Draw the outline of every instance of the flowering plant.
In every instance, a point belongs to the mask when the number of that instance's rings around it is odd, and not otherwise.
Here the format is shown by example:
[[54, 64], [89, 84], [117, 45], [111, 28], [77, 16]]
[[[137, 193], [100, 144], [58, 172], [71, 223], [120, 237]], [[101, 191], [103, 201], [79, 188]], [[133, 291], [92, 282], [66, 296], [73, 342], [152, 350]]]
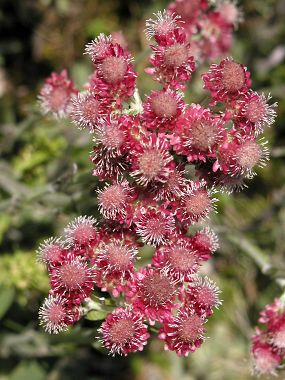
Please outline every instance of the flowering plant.
[[[222, 191], [230, 193], [246, 186], [245, 181], [255, 176], [255, 168], [264, 166], [268, 160], [268, 147], [260, 136], [265, 128], [271, 126], [274, 121], [276, 104], [269, 104], [270, 97], [252, 90], [250, 76], [245, 66], [230, 58], [223, 58], [219, 64], [212, 64], [208, 72], [202, 75], [203, 87], [209, 95], [208, 107], [197, 104], [186, 104], [184, 97], [185, 90], [199, 62], [212, 59], [227, 51], [232, 30], [241, 17], [235, 5], [227, 1], [219, 2], [215, 10], [204, 0], [191, 3], [184, 0], [176, 0], [167, 11], [159, 12], [146, 23], [146, 36], [153, 41], [151, 45], [150, 67], [145, 70], [160, 85], [160, 89], [152, 91], [142, 103], [136, 84], [137, 74], [134, 69], [129, 51], [111, 36], [100, 35], [86, 46], [85, 52], [94, 64], [94, 71], [82, 92], [77, 89], [65, 70], [58, 74], [52, 73], [42, 88], [39, 98], [44, 113], [52, 113], [56, 118], [67, 117], [81, 129], [88, 129], [95, 142], [90, 158], [94, 166], [92, 174], [105, 184], [97, 192], [98, 208], [102, 218], [99, 223], [91, 216], [80, 216], [66, 226], [63, 237], [49, 239], [42, 243], [38, 251], [39, 260], [46, 265], [50, 278], [51, 290], [39, 313], [44, 328], [51, 333], [58, 333], [98, 308], [109, 312], [99, 330], [102, 343], [110, 353], [123, 355], [142, 350], [150, 337], [150, 331], [155, 331], [167, 350], [175, 351], [179, 356], [185, 356], [199, 348], [205, 339], [205, 323], [221, 303], [219, 297], [220, 291], [214, 281], [199, 274], [199, 270], [218, 248], [218, 239], [215, 233], [205, 222], [212, 212], [216, 212], [217, 194]], [[138, 260], [145, 244], [152, 247], [151, 262], [140, 266]]]

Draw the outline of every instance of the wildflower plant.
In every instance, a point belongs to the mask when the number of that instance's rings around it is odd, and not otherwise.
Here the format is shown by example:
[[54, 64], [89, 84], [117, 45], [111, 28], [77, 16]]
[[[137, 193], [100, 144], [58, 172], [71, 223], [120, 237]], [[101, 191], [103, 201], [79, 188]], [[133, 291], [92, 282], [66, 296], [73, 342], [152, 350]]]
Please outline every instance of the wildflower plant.
[[[235, 4], [228, 1], [217, 1], [215, 7], [205, 0], [192, 1], [176, 0], [166, 11], [156, 13], [146, 24], [146, 35], [151, 41], [150, 67], [145, 70], [161, 86], [141, 101], [136, 84], [137, 75], [130, 52], [125, 44], [120, 45], [113, 36], [101, 35], [86, 45], [85, 53], [93, 63], [94, 70], [83, 90], [77, 90], [65, 70], [58, 74], [53, 73], [43, 86], [39, 98], [44, 113], [50, 113], [57, 117], [67, 117], [80, 129], [88, 129], [94, 146], [89, 158], [93, 164], [93, 175], [104, 183], [104, 187], [97, 191], [98, 207], [101, 217], [99, 222], [91, 216], [79, 216], [66, 227], [62, 237], [49, 239], [42, 243], [38, 251], [39, 260], [46, 265], [50, 277], [51, 291], [39, 312], [41, 323], [49, 333], [58, 333], [91, 311], [97, 302], [104, 304], [111, 298], [113, 307], [99, 329], [100, 341], [111, 354], [127, 355], [143, 349], [150, 337], [150, 331], [156, 331], [166, 350], [174, 351], [180, 356], [188, 356], [204, 343], [207, 320], [221, 303], [219, 289], [213, 280], [199, 274], [201, 267], [211, 258], [219, 246], [216, 234], [207, 224], [212, 213], [216, 212], [217, 195], [222, 191], [230, 193], [243, 187], [255, 174], [256, 167], [263, 167], [268, 160], [268, 148], [260, 136], [265, 128], [270, 127], [274, 121], [276, 104], [269, 104], [270, 97], [252, 91], [250, 75], [245, 66], [230, 57], [223, 58], [219, 64], [212, 64], [207, 72], [202, 75], [203, 87], [210, 100], [208, 106], [185, 103], [184, 94], [199, 61], [211, 60], [228, 51], [232, 31], [242, 16]], [[153, 254], [150, 262], [144, 265], [138, 263], [145, 244], [152, 246]], [[272, 357], [275, 364], [281, 352], [275, 352]], [[94, 296], [100, 289], [102, 297]]]

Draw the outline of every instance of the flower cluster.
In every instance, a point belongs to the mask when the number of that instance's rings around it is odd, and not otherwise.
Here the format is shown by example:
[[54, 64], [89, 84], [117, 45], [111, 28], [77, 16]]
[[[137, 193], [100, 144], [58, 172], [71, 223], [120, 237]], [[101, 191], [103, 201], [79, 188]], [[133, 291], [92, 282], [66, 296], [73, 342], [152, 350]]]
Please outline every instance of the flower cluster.
[[[94, 287], [112, 295], [118, 306], [107, 316], [100, 329], [103, 344], [111, 353], [124, 355], [143, 349], [149, 337], [146, 326], [155, 325], [158, 330], [158, 338], [164, 342], [165, 349], [174, 351], [180, 356], [185, 356], [199, 348], [205, 339], [205, 323], [220, 304], [218, 287], [212, 280], [199, 274], [200, 269], [218, 248], [217, 235], [208, 227], [203, 225], [212, 212], [216, 211], [216, 192], [223, 190], [231, 191], [242, 186], [244, 179], [252, 177], [255, 166], [263, 166], [268, 158], [267, 149], [257, 138], [264, 128], [271, 125], [275, 117], [274, 105], [268, 105], [268, 98], [251, 90], [249, 74], [244, 66], [229, 58], [225, 59], [218, 65], [212, 65], [208, 73], [203, 74], [204, 88], [209, 91], [211, 99], [207, 109], [197, 104], [186, 104], [183, 98], [183, 91], [195, 68], [194, 60], [185, 30], [177, 17], [161, 11], [147, 22], [147, 36], [155, 39], [150, 60], [154, 69], [148, 70], [162, 86], [141, 102], [136, 87], [136, 76], [129, 51], [109, 37], [101, 35], [86, 46], [86, 52], [94, 64], [94, 70], [83, 92], [76, 94], [70, 92], [68, 102], [72, 106], [68, 116], [80, 129], [88, 128], [95, 143], [90, 157], [94, 166], [93, 175], [105, 183], [98, 191], [98, 210], [101, 215], [100, 225], [92, 217], [79, 217], [65, 228], [65, 237], [47, 240], [39, 249], [40, 260], [46, 264], [50, 275], [51, 291], [40, 312], [41, 320], [48, 332], [58, 332], [76, 321], [80, 315], [80, 304], [89, 298]], [[152, 261], [140, 266], [137, 261], [140, 249], [145, 243], [153, 247]], [[43, 90], [39, 101], [46, 101]], [[218, 113], [214, 108], [217, 103], [221, 105]], [[183, 2], [178, 0], [176, 5], [182, 6]], [[48, 95], [51, 102], [52, 88]], [[58, 113], [54, 106], [51, 111]]]
[[213, 60], [225, 54], [230, 50], [232, 43], [233, 31], [243, 19], [242, 13], [236, 4], [236, 0], [217, 0], [213, 1], [205, 0], [176, 0], [168, 6], [168, 14], [176, 14], [184, 24], [187, 41], [191, 43], [191, 52], [195, 59], [200, 62]]
[[260, 314], [259, 322], [263, 325], [262, 328], [256, 328], [255, 334], [252, 338], [252, 345], [251, 349], [253, 368], [253, 372], [258, 375], [277, 375], [278, 368], [281, 368], [281, 365], [285, 358], [285, 311], [284, 302], [277, 298], [272, 304], [266, 306], [264, 310]]

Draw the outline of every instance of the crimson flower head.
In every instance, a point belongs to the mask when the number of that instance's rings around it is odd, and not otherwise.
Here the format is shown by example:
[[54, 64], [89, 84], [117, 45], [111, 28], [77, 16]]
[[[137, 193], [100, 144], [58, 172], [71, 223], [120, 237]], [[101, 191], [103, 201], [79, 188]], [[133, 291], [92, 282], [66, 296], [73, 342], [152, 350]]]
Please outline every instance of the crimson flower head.
[[175, 166], [174, 158], [169, 151], [170, 145], [165, 135], [150, 134], [138, 144], [136, 144], [130, 154], [130, 159], [132, 166], [130, 175], [135, 178], [136, 182], [140, 185], [145, 186], [155, 183], [165, 183], [174, 170]]
[[157, 130], [161, 132], [174, 129], [177, 118], [184, 112], [185, 108], [185, 104], [180, 95], [172, 90], [168, 89], [167, 90], [155, 91], [147, 98], [144, 104], [144, 111], [142, 117], [147, 129], [155, 131]]
[[204, 334], [205, 330], [204, 325], [206, 323], [206, 319], [203, 316], [197, 315], [193, 309], [189, 309], [181, 308], [178, 312], [177, 316], [169, 318], [164, 324], [160, 331], [158, 335], [159, 339], [163, 340], [165, 345], [165, 350], [175, 351], [178, 356], [188, 356], [189, 352], [194, 352], [198, 348], [199, 348], [205, 339]]
[[68, 325], [75, 323], [78, 318], [79, 314], [77, 309], [69, 306], [67, 300], [58, 295], [50, 295], [44, 302], [39, 311], [40, 325], [43, 325], [44, 329], [49, 333], [57, 334], [67, 329]]
[[46, 264], [50, 266], [55, 265], [60, 262], [64, 260], [67, 252], [65, 246], [65, 245], [61, 238], [48, 238], [50, 239], [46, 239], [43, 243], [41, 243], [37, 251], [38, 257], [38, 261], [42, 263]]
[[66, 242], [71, 246], [80, 247], [84, 247], [93, 246], [96, 242], [97, 237], [96, 220], [92, 217], [80, 216], [68, 224], [64, 231], [66, 238]]
[[126, 356], [131, 352], [142, 351], [150, 335], [147, 331], [147, 326], [144, 322], [143, 317], [128, 308], [120, 308], [122, 307], [116, 309], [111, 313], [107, 315], [106, 319], [102, 324], [100, 329], [98, 330], [102, 336], [102, 343], [114, 357], [115, 354]]
[[133, 95], [136, 81], [136, 74], [131, 63], [132, 60], [128, 51], [117, 43], [114, 43], [111, 37], [106, 37], [101, 35], [86, 46], [86, 53], [89, 54], [96, 68], [91, 78], [88, 86], [91, 91], [99, 93], [101, 97], [109, 99], [115, 103], [117, 107], [121, 107], [124, 100]]
[[207, 277], [198, 277], [192, 279], [193, 280], [189, 285], [185, 293], [185, 303], [189, 305], [194, 308], [198, 315], [204, 314], [207, 316], [212, 316], [214, 308], [218, 308], [222, 303], [219, 297], [221, 292], [215, 282]]
[[175, 306], [175, 296], [177, 292], [176, 282], [158, 270], [149, 266], [147, 267], [143, 267], [135, 274], [134, 279], [127, 284], [129, 289], [126, 295], [129, 302], [131, 302], [135, 311], [141, 314], [153, 324], [157, 321], [162, 321], [166, 319], [171, 315], [171, 311]]
[[273, 124], [275, 120], [276, 114], [275, 108], [277, 107], [277, 103], [269, 104], [270, 96], [266, 96], [263, 94], [259, 94], [250, 90], [239, 99], [237, 103], [236, 108], [235, 127], [241, 135], [251, 135], [256, 136], [262, 133], [265, 128], [269, 127]]
[[110, 110], [110, 105], [99, 96], [95, 93], [89, 92], [81, 93], [74, 97], [73, 102], [73, 109], [70, 116], [73, 122], [77, 125], [79, 129], [89, 128], [90, 132], [93, 132], [96, 125], [100, 117], [105, 116]]
[[171, 211], [162, 206], [151, 206], [146, 207], [142, 206], [136, 210], [134, 218], [135, 230], [137, 234], [141, 239], [145, 243], [157, 246], [161, 244], [165, 244], [169, 243], [176, 233], [175, 224], [175, 219]]
[[161, 246], [156, 250], [154, 255], [152, 261], [153, 266], [157, 268], [175, 281], [184, 282], [192, 281], [192, 275], [198, 271], [200, 267], [200, 261], [199, 252], [195, 250], [193, 246], [190, 238], [186, 237], [179, 237], [173, 241], [167, 246]]
[[83, 299], [89, 296], [92, 291], [94, 287], [95, 278], [95, 274], [94, 270], [90, 268], [86, 262], [78, 257], [73, 257], [71, 254], [61, 265], [51, 269], [50, 280], [52, 289], [54, 294], [57, 294], [68, 298], [70, 302], [76, 304], [80, 304]]
[[53, 72], [50, 77], [46, 79], [45, 83], [40, 92], [39, 96], [39, 100], [41, 108], [44, 114], [51, 113], [54, 117], [58, 118], [62, 118], [69, 115], [72, 110], [72, 100], [73, 96], [77, 95], [78, 91], [75, 87], [73, 81], [69, 78], [66, 70], [64, 70], [59, 74]]
[[213, 210], [215, 210], [215, 203], [217, 199], [211, 197], [215, 193], [215, 189], [207, 189], [205, 181], [199, 181], [195, 182], [191, 181], [188, 185], [186, 189], [184, 194], [178, 202], [173, 202], [173, 208], [177, 207], [176, 211], [176, 215], [179, 220], [186, 225], [190, 225], [197, 222], [205, 219], [209, 214]]
[[98, 198], [99, 210], [104, 218], [116, 220], [122, 222], [120, 223], [126, 222], [130, 219], [132, 219], [133, 209], [131, 203], [135, 197], [134, 189], [130, 187], [130, 186], [127, 180], [123, 180], [122, 182], [116, 182], [110, 185], [106, 185], [104, 189], [98, 191]]
[[133, 278], [135, 271], [135, 267], [134, 265], [137, 258], [138, 250], [137, 245], [126, 236], [122, 235], [120, 237], [116, 236], [101, 243], [96, 250], [97, 253], [94, 262], [96, 277], [96, 285], [101, 288], [102, 291], [110, 291], [116, 298], [124, 289], [125, 282]]
[[196, 104], [191, 104], [183, 115], [178, 121], [178, 127], [176, 133], [171, 141], [174, 149], [178, 154], [186, 156], [189, 162], [200, 160], [206, 162], [206, 159], [212, 157], [216, 157], [216, 152], [218, 148], [223, 142], [225, 139], [226, 134], [223, 126], [224, 122], [220, 116], [213, 115], [211, 111]]
[[246, 68], [246, 67], [230, 58], [225, 58], [227, 59], [222, 60], [220, 64], [212, 64], [209, 73], [203, 74], [202, 78], [204, 82], [204, 88], [210, 91], [213, 102], [221, 101], [224, 102], [228, 102], [239, 97], [247, 92], [251, 84], [250, 75]]

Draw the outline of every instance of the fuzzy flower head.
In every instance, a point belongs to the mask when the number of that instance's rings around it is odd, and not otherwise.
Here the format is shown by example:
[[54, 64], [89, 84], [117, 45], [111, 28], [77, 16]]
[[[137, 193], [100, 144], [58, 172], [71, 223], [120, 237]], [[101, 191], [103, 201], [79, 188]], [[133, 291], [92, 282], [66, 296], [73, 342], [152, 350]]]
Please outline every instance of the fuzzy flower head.
[[183, 223], [190, 225], [201, 221], [208, 217], [209, 213], [213, 210], [215, 210], [215, 202], [217, 202], [217, 199], [211, 196], [215, 193], [215, 189], [207, 189], [205, 181], [196, 181], [198, 182], [191, 181], [187, 187], [184, 195], [179, 202], [173, 202], [173, 208], [177, 207], [176, 211], [176, 215], [179, 220]]
[[251, 84], [250, 75], [242, 64], [235, 62], [232, 58], [227, 58], [222, 60], [220, 64], [212, 64], [208, 73], [201, 75], [204, 82], [204, 88], [210, 91], [213, 102], [222, 101], [229, 101], [240, 97], [247, 92]]
[[43, 243], [41, 243], [37, 251], [38, 259], [39, 262], [49, 265], [54, 265], [64, 260], [64, 259], [66, 255], [66, 251], [64, 243], [61, 238], [48, 238], [50, 239], [46, 239]]
[[[91, 57], [91, 58], [96, 65], [95, 70], [90, 80], [89, 87], [92, 90], [98, 93], [103, 97], [110, 100], [115, 101], [117, 107], [121, 107], [123, 100], [133, 95], [134, 93], [136, 79], [136, 75], [131, 62], [132, 60], [128, 51], [124, 49], [121, 45], [114, 43], [110, 39], [110, 43], [106, 38], [101, 37], [100, 40], [95, 40], [89, 45], [87, 45], [86, 51]], [[96, 53], [99, 47], [100, 54]]]
[[216, 12], [218, 12], [225, 22], [229, 24], [234, 26], [236, 28], [243, 20], [243, 13], [237, 5], [237, 2], [234, 0], [221, 0], [220, 2], [219, 0], [216, 10]]
[[58, 118], [62, 118], [70, 114], [72, 110], [72, 97], [78, 94], [78, 90], [74, 86], [73, 81], [69, 78], [66, 70], [64, 70], [59, 74], [53, 72], [50, 77], [46, 79], [45, 83], [40, 92], [39, 96], [39, 100], [41, 108], [44, 114], [51, 113], [54, 117]]
[[178, 154], [186, 156], [189, 162], [199, 160], [206, 162], [207, 157], [215, 157], [217, 148], [218, 148], [225, 138], [225, 133], [222, 120], [219, 116], [213, 115], [209, 109], [205, 109], [199, 105], [191, 104], [181, 119], [179, 120], [178, 127], [179, 135], [173, 139], [173, 145], [175, 150]]
[[165, 183], [159, 185], [155, 184], [151, 186], [150, 190], [154, 195], [154, 199], [157, 201], [174, 201], [183, 196], [185, 190], [187, 186], [184, 174], [185, 174], [181, 167], [177, 167], [169, 176]]
[[221, 292], [215, 282], [207, 277], [201, 278], [203, 277], [196, 277], [193, 282], [190, 283], [185, 293], [186, 297], [186, 303], [195, 309], [198, 314], [205, 314], [209, 316], [213, 314], [213, 308], [218, 308], [222, 303], [219, 298]]
[[79, 248], [82, 247], [92, 247], [96, 243], [97, 239], [97, 231], [96, 227], [97, 221], [93, 217], [89, 216], [90, 217], [84, 216], [80, 216], [68, 224], [64, 231], [66, 237], [66, 241], [69, 246], [74, 246]]
[[58, 295], [54, 296], [50, 295], [45, 300], [39, 311], [40, 325], [43, 325], [45, 330], [49, 333], [57, 334], [62, 331], [66, 330], [68, 326], [76, 321], [76, 314], [73, 313], [71, 309], [66, 306], [66, 300]]
[[98, 191], [98, 198], [99, 210], [103, 217], [109, 219], [117, 220], [120, 222], [126, 221], [128, 218], [128, 214], [130, 218], [133, 209], [130, 203], [134, 198], [134, 191], [129, 185], [128, 180], [123, 180], [122, 182], [118, 182], [110, 185], [106, 185], [104, 189]]
[[240, 133], [249, 134], [256, 136], [262, 133], [265, 128], [269, 127], [273, 124], [275, 120], [276, 114], [275, 108], [277, 107], [277, 103], [269, 104], [269, 100], [271, 99], [270, 95], [266, 97], [264, 94], [258, 94], [257, 92], [249, 91], [240, 99], [237, 105], [238, 110], [235, 122], [238, 129]]
[[95, 145], [91, 154], [91, 159], [95, 167], [93, 172], [93, 176], [97, 176], [102, 179], [106, 179], [108, 178], [116, 180], [120, 176], [128, 169], [128, 163], [126, 157], [129, 147], [127, 129], [124, 123], [127, 122], [127, 126], [128, 128], [130, 123], [135, 124], [135, 120], [130, 120], [124, 117], [120, 118], [113, 116], [109, 116], [104, 118], [99, 118], [99, 119], [94, 129], [94, 139]]
[[145, 33], [147, 38], [150, 39], [154, 37], [158, 43], [168, 38], [173, 32], [177, 28], [180, 17], [173, 14], [169, 14], [165, 9], [163, 12], [160, 11], [154, 14], [154, 18], [146, 20], [146, 28]]
[[265, 167], [269, 159], [269, 150], [267, 146], [267, 141], [260, 139], [258, 142], [254, 139], [247, 139], [239, 138], [229, 144], [225, 144], [220, 150], [219, 164], [225, 174], [229, 174], [234, 177], [244, 176], [248, 178], [252, 178], [256, 174], [254, 170], [255, 167], [259, 167], [261, 168]]
[[125, 237], [121, 238], [123, 239], [113, 238], [106, 242], [101, 243], [97, 250], [98, 253], [95, 258], [94, 263], [96, 270], [96, 284], [104, 291], [111, 291], [114, 296], [118, 296], [125, 281], [131, 279], [134, 273], [134, 264], [138, 253], [138, 249], [136, 244]]
[[193, 246], [199, 253], [200, 258], [204, 261], [208, 260], [211, 256], [219, 247], [218, 237], [217, 236], [215, 232], [208, 227], [206, 227], [199, 231], [193, 236], [192, 241]]
[[194, 352], [198, 348], [199, 348], [205, 339], [204, 334], [205, 330], [204, 325], [206, 323], [206, 319], [203, 316], [197, 315], [193, 309], [189, 309], [181, 308], [178, 313], [176, 317], [172, 317], [166, 322], [160, 330], [159, 339], [163, 340], [165, 345], [165, 350], [175, 351], [178, 356], [188, 356], [189, 352]]
[[67, 297], [76, 304], [80, 304], [81, 300], [89, 296], [94, 287], [94, 270], [89, 267], [86, 262], [77, 257], [69, 256], [62, 265], [52, 269], [51, 274], [51, 278], [50, 282], [54, 293]]
[[149, 320], [152, 325], [156, 321], [162, 321], [170, 316], [172, 310], [175, 306], [175, 296], [177, 292], [176, 283], [163, 273], [149, 266], [147, 267], [143, 267], [136, 273], [133, 281], [128, 284], [129, 290], [127, 294], [127, 298], [132, 304], [135, 311], [145, 316], [145, 318]]
[[147, 327], [144, 323], [142, 316], [126, 308], [117, 308], [111, 313], [107, 315], [106, 319], [102, 324], [100, 329], [98, 330], [102, 336], [102, 340], [101, 341], [111, 355], [119, 354], [120, 355], [126, 356], [131, 352], [142, 351], [150, 335], [147, 331]]
[[166, 244], [171, 241], [176, 232], [175, 229], [175, 221], [174, 217], [170, 211], [161, 206], [157, 207], [150, 206], [148, 207], [139, 207], [135, 214], [134, 221], [136, 234], [141, 238], [144, 243], [149, 244], [156, 246], [162, 244]]
[[145, 71], [153, 75], [153, 79], [164, 84], [165, 87], [169, 86], [175, 89], [184, 89], [186, 82], [190, 80], [195, 68], [194, 58], [193, 58], [190, 45], [186, 40], [186, 35], [183, 28], [176, 28], [172, 34], [172, 38], [169, 38], [161, 44], [153, 45], [151, 46], [153, 53], [150, 58], [150, 62], [154, 67]]
[[92, 41], [86, 45], [85, 51], [86, 52], [84, 53], [89, 55], [93, 63], [96, 64], [102, 60], [108, 53], [108, 51], [112, 42], [112, 38], [111, 36], [107, 36], [102, 33], [99, 36]]
[[132, 166], [131, 176], [134, 177], [137, 183], [142, 186], [146, 186], [152, 183], [165, 183], [173, 171], [174, 171], [175, 165], [173, 157], [169, 151], [170, 146], [165, 136], [159, 136], [152, 134], [139, 144], [137, 144], [130, 154], [130, 158]]
[[175, 129], [175, 123], [178, 117], [182, 114], [185, 109], [185, 104], [180, 95], [173, 90], [167, 89], [168, 90], [155, 91], [147, 98], [144, 104], [144, 111], [142, 117], [147, 129], [155, 131], [157, 129], [161, 132]]
[[281, 363], [281, 356], [277, 352], [273, 350], [271, 346], [256, 337], [254, 340], [253, 345], [251, 349], [252, 353], [251, 357], [252, 361], [252, 370], [253, 374], [258, 376], [265, 375], [272, 375], [277, 376], [277, 371], [276, 371]]
[[96, 94], [88, 92], [85, 93], [81, 93], [76, 97], [74, 97], [73, 102], [73, 110], [71, 114], [71, 118], [73, 122], [77, 125], [79, 129], [89, 128], [90, 131], [93, 132], [94, 128], [97, 123], [99, 118], [107, 114], [110, 107], [107, 103]]
[[152, 263], [154, 267], [158, 268], [161, 272], [165, 274], [170, 278], [176, 281], [185, 282], [192, 281], [193, 275], [195, 273], [200, 269], [199, 260], [199, 252], [194, 249], [190, 238], [184, 237], [179, 238], [168, 246], [162, 246], [157, 249], [152, 259]]

